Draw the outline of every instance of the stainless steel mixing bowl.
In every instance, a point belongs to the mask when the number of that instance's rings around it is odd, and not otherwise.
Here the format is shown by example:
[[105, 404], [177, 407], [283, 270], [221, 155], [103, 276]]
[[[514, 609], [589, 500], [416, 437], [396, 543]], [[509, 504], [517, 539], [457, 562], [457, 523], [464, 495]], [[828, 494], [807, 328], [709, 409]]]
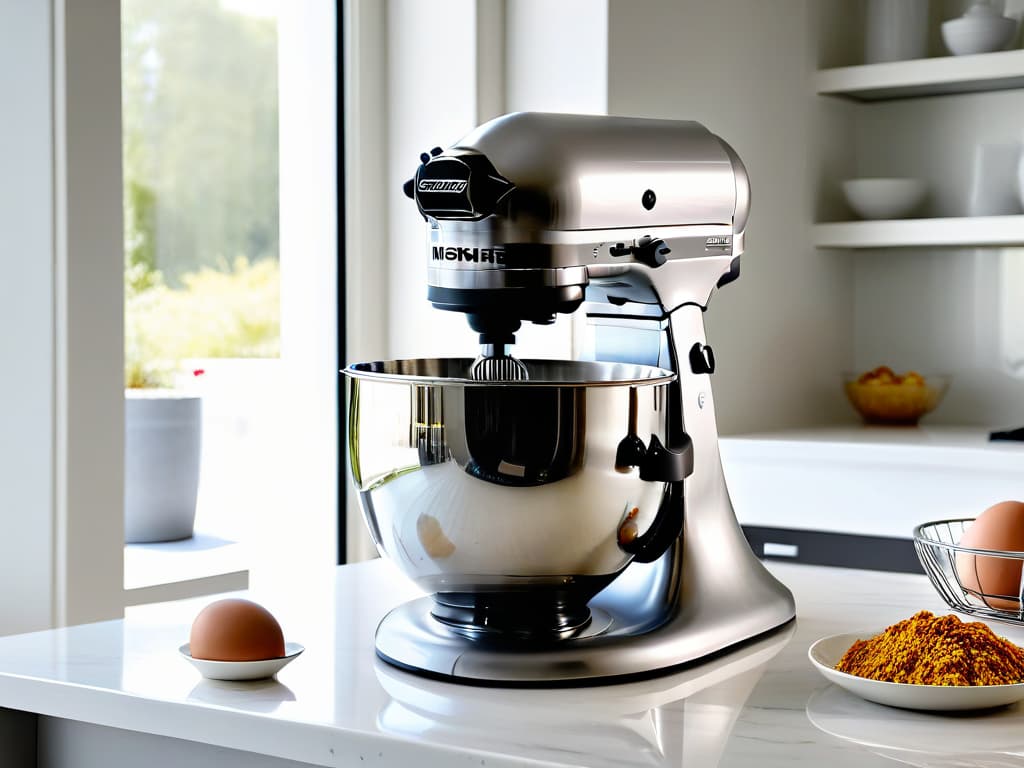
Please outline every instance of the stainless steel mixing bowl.
[[471, 359], [414, 359], [354, 364], [344, 371], [350, 381], [349, 446], [352, 472], [368, 527], [377, 547], [438, 602], [433, 615], [460, 631], [567, 636], [590, 621], [586, 602], [627, 566], [669, 494], [670, 484], [620, 447], [639, 445], [640, 454], [667, 441], [669, 390], [675, 374], [658, 368], [616, 363], [525, 360], [529, 381], [481, 382], [470, 379]]

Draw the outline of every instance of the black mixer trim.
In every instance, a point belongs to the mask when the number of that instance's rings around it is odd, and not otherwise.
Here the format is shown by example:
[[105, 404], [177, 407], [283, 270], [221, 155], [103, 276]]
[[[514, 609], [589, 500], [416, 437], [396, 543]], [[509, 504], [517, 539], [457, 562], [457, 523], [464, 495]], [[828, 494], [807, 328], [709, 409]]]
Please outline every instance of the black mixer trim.
[[[592, 616], [585, 595], [578, 590], [550, 588], [525, 591], [520, 594], [439, 593], [434, 595], [433, 617], [454, 632], [472, 639], [481, 638], [495, 644], [528, 642], [539, 646], [578, 635], [590, 625]], [[608, 584], [609, 578], [594, 579], [590, 591], [596, 592]], [[607, 626], [607, 620], [602, 623], [602, 627]]]
[[[516, 187], [496, 170], [486, 156], [477, 152], [452, 150], [444, 154], [437, 148], [429, 154], [425, 153], [421, 158], [423, 162], [417, 170], [411, 192], [423, 216], [439, 219], [464, 220], [476, 221], [496, 213]], [[403, 188], [408, 196], [410, 191], [407, 183]]]
[[736, 256], [731, 260], [729, 271], [722, 275], [717, 284], [717, 288], [721, 288], [728, 284], [737, 280], [740, 276], [740, 269], [741, 265], [740, 256]]
[[583, 303], [583, 290], [577, 285], [566, 286], [548, 286], [527, 288], [461, 289], [428, 286], [428, 299], [436, 309], [465, 313], [474, 319], [472, 326], [480, 335], [480, 344], [508, 343], [508, 335], [518, 329], [520, 320], [542, 324], [553, 323], [556, 314], [568, 314], [574, 312]]
[[743, 530], [755, 554], [765, 559], [819, 565], [907, 573], [923, 573], [911, 539], [807, 530], [753, 526], [743, 526]]

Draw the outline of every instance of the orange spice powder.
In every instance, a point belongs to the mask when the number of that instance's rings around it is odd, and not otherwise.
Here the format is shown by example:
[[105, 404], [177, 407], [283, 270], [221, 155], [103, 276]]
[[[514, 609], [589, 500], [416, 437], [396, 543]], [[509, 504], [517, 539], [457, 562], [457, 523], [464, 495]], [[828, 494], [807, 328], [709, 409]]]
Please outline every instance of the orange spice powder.
[[954, 615], [938, 617], [927, 611], [922, 611], [890, 627], [869, 640], [859, 640], [850, 647], [835, 668], [840, 671], [875, 680], [903, 683], [950, 686], [1011, 684], [1024, 681], [1024, 649], [994, 634], [990, 628], [981, 622], [962, 622]]

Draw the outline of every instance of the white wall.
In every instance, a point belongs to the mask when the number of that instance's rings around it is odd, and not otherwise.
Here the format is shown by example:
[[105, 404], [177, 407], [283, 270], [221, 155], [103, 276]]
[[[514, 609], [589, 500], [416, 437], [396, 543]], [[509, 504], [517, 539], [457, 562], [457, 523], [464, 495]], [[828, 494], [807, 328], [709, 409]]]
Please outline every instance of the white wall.
[[434, 310], [426, 300], [427, 242], [425, 224], [413, 201], [404, 196], [401, 185], [415, 174], [421, 153], [435, 146], [449, 146], [476, 126], [476, 9], [474, 0], [441, 0], [427, 4], [419, 0], [389, 0], [387, 7], [388, 96], [387, 109], [387, 210], [389, 215], [387, 252], [357, 254], [357, 258], [379, 261], [388, 273], [388, 349], [379, 351], [380, 357], [472, 356], [476, 340], [461, 314]]
[[606, 114], [608, 105], [608, 0], [561, 0], [555, 4], [547, 0], [510, 0], [506, 5], [506, 111], [540, 111], [591, 114]]
[[848, 262], [816, 251], [809, 244], [808, 227], [820, 202], [814, 192], [824, 164], [841, 164], [841, 151], [827, 129], [842, 121], [841, 107], [819, 101], [810, 91], [810, 74], [816, 66], [816, 13], [807, 0], [752, 3], [747, 0], [634, 2], [610, 0], [608, 110], [615, 114], [698, 120], [729, 142], [746, 164], [752, 187], [752, 205], [740, 280], [724, 288], [712, 301], [707, 316], [709, 339], [719, 361], [714, 383], [721, 432], [756, 431], [853, 419], [842, 397], [838, 376], [852, 358], [852, 268]]
[[0, 399], [4, 404], [4, 427], [0, 432], [0, 522], [5, 532], [0, 541], [0, 605], [0, 633], [27, 631], [51, 625], [54, 451], [53, 258], [52, 63], [50, 53], [52, 15], [49, 3], [25, 3], [18, 0], [0, 0], [0, 103], [5, 105], [0, 130], [0, 341], [0, 356], [6, 370], [0, 378]]

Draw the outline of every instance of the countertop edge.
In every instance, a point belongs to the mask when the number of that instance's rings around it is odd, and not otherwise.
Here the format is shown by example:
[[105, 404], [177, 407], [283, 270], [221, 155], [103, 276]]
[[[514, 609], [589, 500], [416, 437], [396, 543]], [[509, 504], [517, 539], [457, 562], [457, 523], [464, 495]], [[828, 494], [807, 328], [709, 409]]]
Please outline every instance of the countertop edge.
[[[321, 723], [286, 721], [252, 712], [244, 712], [208, 704], [188, 704], [93, 688], [73, 683], [0, 673], [0, 697], [5, 708], [94, 725], [166, 737], [328, 767], [370, 762], [378, 766], [429, 765], [427, 752], [446, 759], [463, 758], [476, 764], [483, 758], [491, 768], [512, 768], [525, 765], [555, 766], [560, 764], [523, 759], [507, 760], [492, 753], [425, 742], [417, 743], [380, 733], [372, 734]], [[252, 729], [252, 720], [260, 719], [260, 728]]]

